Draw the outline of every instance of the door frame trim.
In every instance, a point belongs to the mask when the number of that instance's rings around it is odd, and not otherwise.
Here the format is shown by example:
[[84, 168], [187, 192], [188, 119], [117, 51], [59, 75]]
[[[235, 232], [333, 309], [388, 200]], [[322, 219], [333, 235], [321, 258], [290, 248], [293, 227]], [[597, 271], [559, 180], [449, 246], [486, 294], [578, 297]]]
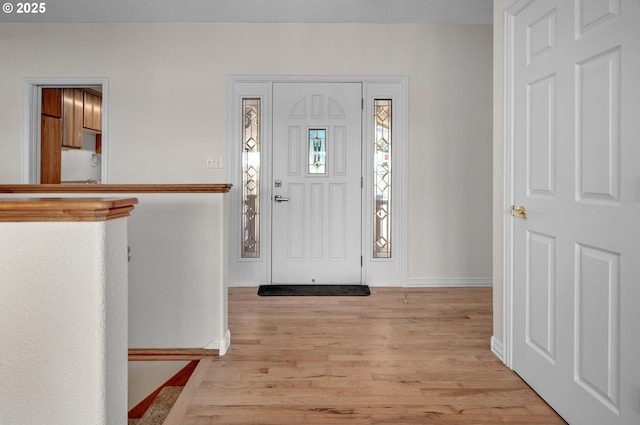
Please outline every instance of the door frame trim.
[[504, 62], [503, 66], [504, 74], [504, 117], [503, 140], [504, 151], [503, 162], [503, 298], [503, 335], [501, 359], [506, 366], [513, 369], [513, 323], [514, 319], [513, 312], [513, 293], [514, 277], [513, 273], [514, 251], [514, 219], [508, 211], [511, 205], [515, 205], [515, 159], [514, 155], [515, 149], [514, 124], [515, 120], [514, 99], [514, 83], [515, 79], [514, 70], [515, 46], [514, 33], [516, 16], [523, 11], [536, 0], [520, 0], [505, 10], [503, 19], [504, 37]]
[[[404, 76], [291, 76], [269, 75], [229, 75], [227, 79], [227, 122], [226, 179], [234, 185], [230, 194], [229, 211], [228, 286], [256, 286], [270, 283], [271, 269], [271, 223], [270, 204], [266, 209], [263, 201], [260, 212], [262, 217], [261, 236], [262, 254], [260, 258], [240, 258], [240, 217], [241, 194], [239, 134], [239, 111], [238, 102], [243, 97], [259, 97], [264, 101], [262, 131], [263, 147], [261, 158], [262, 164], [271, 164], [271, 119], [272, 84], [278, 82], [355, 82], [363, 84], [363, 99], [377, 95], [395, 99], [394, 108], [398, 113], [394, 119], [395, 136], [394, 143], [394, 210], [396, 219], [394, 223], [394, 250], [392, 259], [372, 259], [368, 254], [367, 238], [369, 231], [367, 216], [372, 207], [368, 209], [366, 194], [373, 189], [371, 182], [367, 181], [365, 165], [373, 144], [364, 143], [362, 152], [364, 184], [362, 200], [362, 250], [363, 256], [362, 283], [372, 286], [407, 286], [407, 227], [408, 137], [408, 78]], [[362, 136], [365, 141], [368, 133], [367, 125], [373, 123], [373, 117], [368, 111], [365, 103], [362, 122]], [[262, 184], [260, 191], [262, 199], [271, 199], [271, 184]], [[271, 182], [270, 167], [263, 166], [262, 182]]]
[[24, 78], [22, 94], [23, 98], [23, 132], [22, 155], [22, 182], [34, 184], [40, 181], [40, 131], [41, 87], [71, 87], [102, 86], [101, 131], [103, 143], [101, 158], [101, 183], [108, 183], [109, 135], [108, 122], [109, 106], [109, 79], [97, 77], [46, 77], [42, 78]]

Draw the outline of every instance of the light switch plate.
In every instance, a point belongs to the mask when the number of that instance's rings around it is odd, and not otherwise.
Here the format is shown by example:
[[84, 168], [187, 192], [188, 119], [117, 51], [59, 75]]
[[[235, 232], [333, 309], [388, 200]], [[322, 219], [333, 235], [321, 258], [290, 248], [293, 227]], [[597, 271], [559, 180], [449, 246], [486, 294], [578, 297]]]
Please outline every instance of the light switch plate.
[[206, 168], [222, 169], [222, 158], [220, 157], [207, 157], [206, 160]]

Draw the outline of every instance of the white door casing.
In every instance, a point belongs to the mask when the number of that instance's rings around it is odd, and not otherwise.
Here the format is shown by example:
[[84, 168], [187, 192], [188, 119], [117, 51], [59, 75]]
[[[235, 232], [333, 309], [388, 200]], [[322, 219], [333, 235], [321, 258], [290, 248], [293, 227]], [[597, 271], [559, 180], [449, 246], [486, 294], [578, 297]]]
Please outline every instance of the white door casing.
[[[361, 119], [362, 85], [358, 83], [293, 83], [275, 83], [273, 87], [272, 224], [272, 283], [361, 283]], [[325, 134], [324, 141], [318, 138], [318, 152], [314, 153], [310, 142], [311, 132]], [[320, 162], [310, 166], [310, 158], [317, 154]]]
[[506, 362], [571, 424], [640, 424], [640, 337], [637, 328], [640, 318], [636, 305], [640, 295], [640, 227], [637, 220], [640, 215], [640, 110], [638, 77], [640, 73], [640, 4], [634, 0], [598, 0], [570, 2], [561, 0], [529, 0], [516, 3], [506, 15], [507, 55], [507, 192], [507, 206], [525, 206], [527, 219], [512, 217], [506, 229], [506, 309]]
[[[374, 286], [407, 286], [407, 175], [408, 77], [334, 76], [242, 76], [228, 76], [227, 104], [229, 112], [227, 116], [227, 148], [226, 161], [227, 179], [233, 186], [229, 196], [229, 221], [228, 286], [254, 286], [271, 282], [271, 242], [272, 236], [271, 199], [273, 195], [272, 158], [272, 102], [273, 86], [278, 83], [357, 83], [362, 85], [364, 108], [362, 114], [363, 132], [362, 155], [363, 195], [360, 207], [362, 227], [360, 243], [363, 255], [362, 282]], [[392, 178], [393, 194], [392, 212], [394, 219], [392, 223], [393, 245], [392, 258], [373, 258], [374, 251], [372, 234], [373, 222], [373, 175], [375, 126], [373, 105], [374, 99], [391, 99], [393, 103], [393, 168]], [[262, 139], [261, 143], [260, 208], [260, 256], [255, 258], [241, 258], [242, 224], [242, 132], [244, 125], [242, 118], [242, 99], [261, 99], [262, 108], [261, 131]]]

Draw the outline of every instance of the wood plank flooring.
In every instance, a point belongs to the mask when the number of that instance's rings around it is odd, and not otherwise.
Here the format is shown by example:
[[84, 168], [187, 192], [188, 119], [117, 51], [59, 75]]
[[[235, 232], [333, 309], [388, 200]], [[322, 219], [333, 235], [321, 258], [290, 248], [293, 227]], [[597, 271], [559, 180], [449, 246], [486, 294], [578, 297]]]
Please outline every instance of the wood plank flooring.
[[[563, 420], [516, 375], [494, 357], [489, 348], [492, 325], [491, 288], [388, 289], [374, 288], [370, 297], [257, 297], [255, 288], [230, 288], [229, 293], [229, 323], [232, 339], [231, 349], [226, 355], [212, 360], [179, 424], [185, 425], [225, 424], [322, 425], [401, 424], [565, 424]], [[403, 302], [405, 292], [409, 303]]]

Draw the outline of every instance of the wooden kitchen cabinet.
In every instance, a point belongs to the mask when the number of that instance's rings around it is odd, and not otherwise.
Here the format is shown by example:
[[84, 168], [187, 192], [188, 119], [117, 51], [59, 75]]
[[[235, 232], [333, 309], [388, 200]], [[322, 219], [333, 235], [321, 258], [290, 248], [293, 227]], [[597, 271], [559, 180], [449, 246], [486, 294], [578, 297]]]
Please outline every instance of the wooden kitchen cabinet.
[[41, 95], [41, 126], [40, 149], [40, 183], [45, 184], [59, 184], [61, 181], [61, 155], [63, 131], [63, 88], [43, 88]]
[[41, 114], [57, 118], [62, 118], [63, 111], [62, 102], [62, 88], [42, 88], [42, 96]]
[[102, 135], [103, 134], [99, 133], [97, 134], [96, 135], [96, 142], [95, 153], [97, 154], [101, 154], [102, 152]]
[[61, 149], [62, 147], [60, 142], [62, 138], [62, 118], [53, 117], [41, 114], [41, 148], [40, 183], [45, 184], [57, 184], [61, 183]]
[[101, 130], [101, 105], [102, 101], [101, 97], [95, 95], [87, 92], [83, 92], [83, 101], [84, 105], [83, 112], [83, 128], [91, 130], [98, 132], [102, 131]]
[[82, 91], [74, 88], [65, 88], [63, 91], [63, 129], [62, 146], [69, 148], [76, 148], [78, 149], [82, 147], [83, 113], [83, 106], [84, 100]]

